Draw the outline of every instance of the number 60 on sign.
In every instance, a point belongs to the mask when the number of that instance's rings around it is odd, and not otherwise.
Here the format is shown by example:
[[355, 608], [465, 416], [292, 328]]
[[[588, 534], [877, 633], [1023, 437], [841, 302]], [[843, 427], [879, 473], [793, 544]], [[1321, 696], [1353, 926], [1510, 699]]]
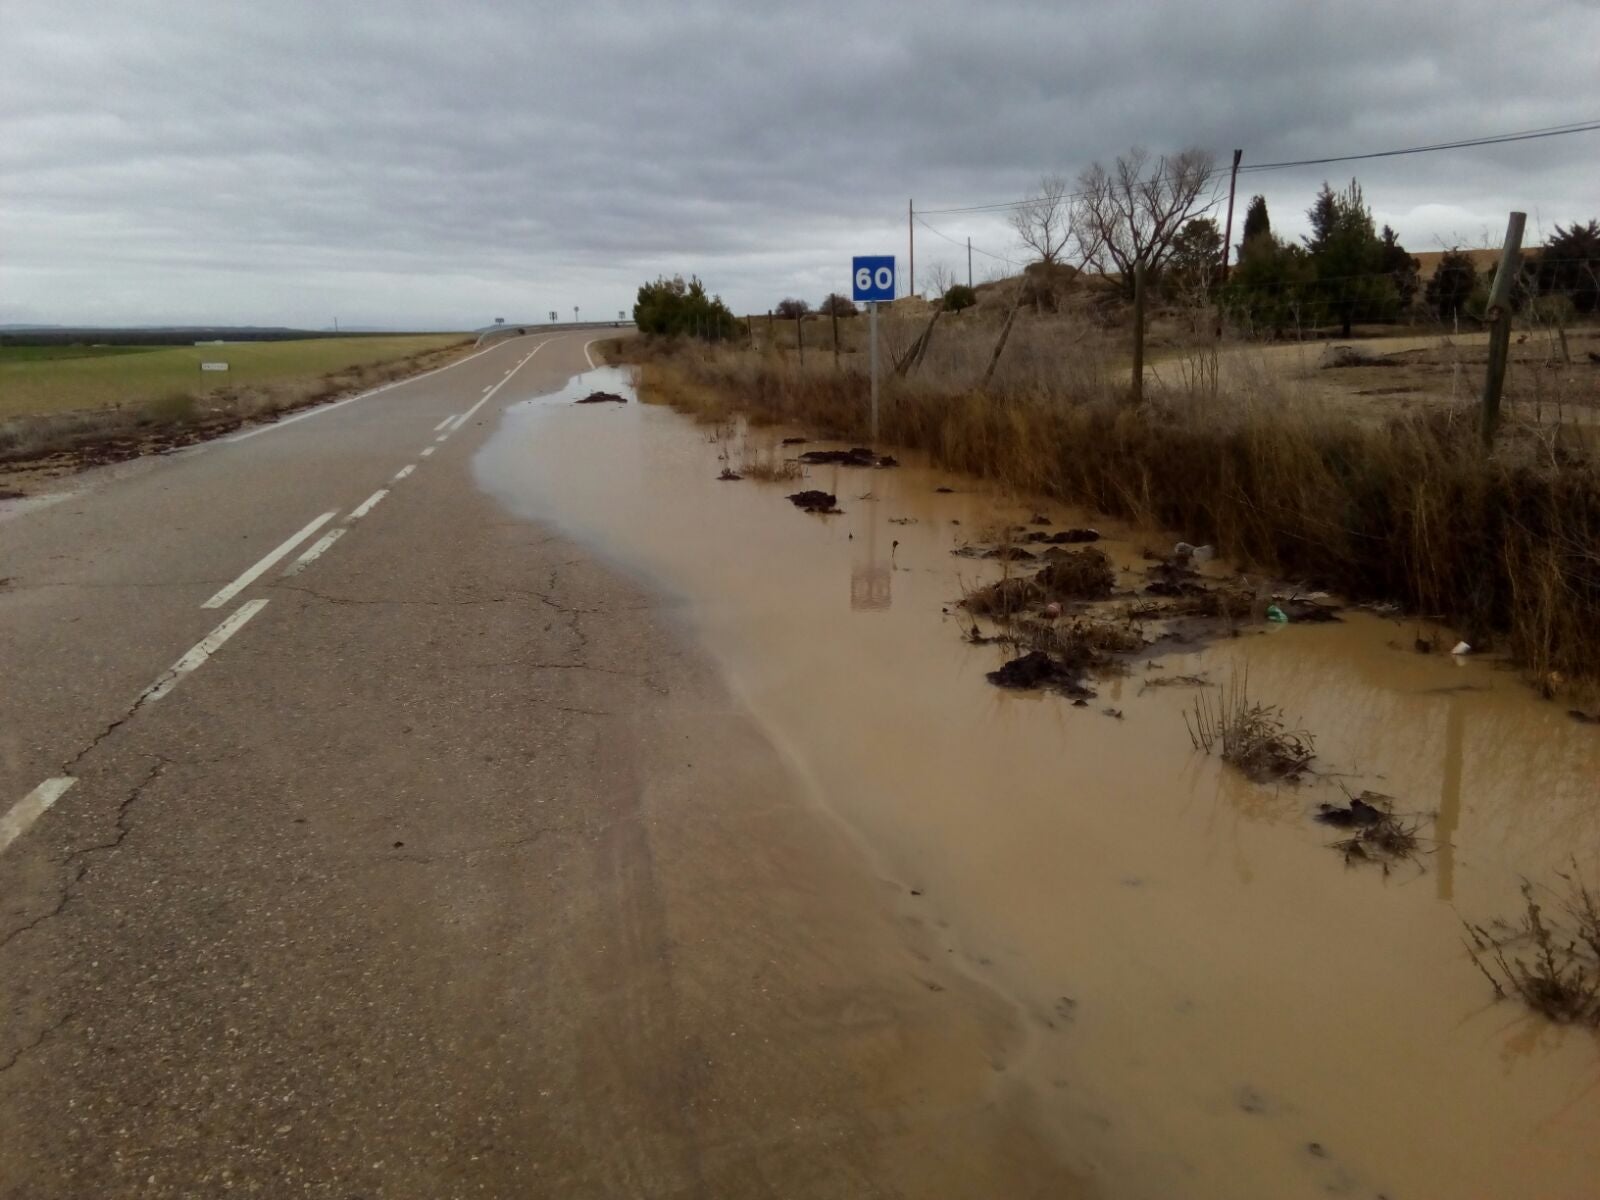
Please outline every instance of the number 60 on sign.
[[852, 299], [857, 302], [892, 301], [895, 297], [895, 260], [893, 256], [857, 256], [852, 259], [853, 292]]

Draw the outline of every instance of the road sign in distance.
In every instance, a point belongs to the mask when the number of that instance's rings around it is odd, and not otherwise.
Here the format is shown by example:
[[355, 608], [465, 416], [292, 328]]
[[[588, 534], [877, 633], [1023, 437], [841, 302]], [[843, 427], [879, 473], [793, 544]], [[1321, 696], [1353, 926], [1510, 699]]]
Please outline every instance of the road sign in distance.
[[895, 260], [893, 256], [856, 256], [852, 261], [853, 300], [857, 302], [892, 301], [895, 297]]

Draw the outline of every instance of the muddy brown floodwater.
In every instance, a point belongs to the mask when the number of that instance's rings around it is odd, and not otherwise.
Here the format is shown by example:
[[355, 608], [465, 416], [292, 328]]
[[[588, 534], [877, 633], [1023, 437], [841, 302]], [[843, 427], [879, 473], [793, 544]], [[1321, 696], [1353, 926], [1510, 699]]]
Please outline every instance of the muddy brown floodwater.
[[[935, 469], [908, 453], [897, 470], [811, 466], [803, 482], [718, 482], [723, 447], [737, 470], [746, 451], [777, 450], [785, 428], [716, 433], [655, 405], [573, 407], [569, 400], [599, 388], [634, 395], [626, 372], [602, 369], [575, 380], [563, 394], [517, 406], [476, 462], [481, 480], [514, 509], [559, 528], [681, 602], [686, 619], [830, 817], [843, 823], [887, 876], [904, 882], [903, 920], [937, 937], [949, 956], [1012, 1002], [1031, 1035], [1004, 1070], [1034, 1094], [1034, 1109], [1067, 1163], [1115, 1197], [1580, 1197], [1600, 1193], [1600, 1042], [1591, 1031], [1554, 1026], [1493, 995], [1462, 949], [1461, 923], [1519, 914], [1519, 879], [1550, 880], [1576, 856], [1591, 880], [1600, 875], [1600, 733], [1536, 698], [1496, 663], [1414, 653], [1417, 625], [1351, 612], [1341, 624], [1263, 627], [1197, 649], [1173, 650], [1095, 685], [1100, 697], [1081, 708], [1059, 694], [1006, 693], [985, 682], [1005, 651], [964, 642], [953, 605], [966, 586], [998, 578], [1003, 565], [951, 555], [980, 529], [1048, 513], [1059, 526], [1095, 524], [1124, 568], [1161, 537]], [[1244, 669], [1251, 693], [1317, 735], [1317, 773], [1301, 786], [1255, 784], [1193, 749], [1182, 719], [1194, 689], [1149, 684], [1185, 674], [1224, 684]], [[1418, 814], [1427, 854], [1391, 873], [1347, 864], [1330, 846], [1339, 833], [1311, 820], [1319, 802], [1343, 800], [1339, 786], [1393, 795], [1397, 811]], [[835, 493], [842, 515], [805, 515], [785, 498], [802, 486]]]

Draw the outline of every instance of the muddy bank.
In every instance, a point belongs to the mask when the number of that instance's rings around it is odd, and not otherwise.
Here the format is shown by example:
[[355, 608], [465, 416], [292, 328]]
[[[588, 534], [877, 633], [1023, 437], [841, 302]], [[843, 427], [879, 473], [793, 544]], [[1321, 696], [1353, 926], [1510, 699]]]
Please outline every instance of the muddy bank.
[[[961, 597], [1016, 573], [1016, 563], [958, 557], [951, 551], [1047, 511], [1058, 528], [1094, 528], [1122, 587], [1152, 579], [1144, 549], [1178, 540], [1031, 497], [1012, 499], [897, 450], [897, 471], [815, 466], [799, 486], [835, 494], [843, 515], [802, 520], [786, 498], [796, 484], [716, 483], [718, 446], [690, 421], [656, 405], [631, 405], [600, 436], [560, 402], [519, 408], [479, 459], [480, 478], [516, 509], [558, 525], [673, 596], [748, 705], [834, 813], [900, 885], [902, 923], [1010, 1000], [1030, 1033], [1023, 1052], [1004, 1061], [1003, 1078], [1026, 1091], [1060, 1152], [1111, 1196], [1584, 1195], [1600, 1167], [1599, 1048], [1590, 1032], [1557, 1028], [1493, 997], [1462, 945], [1461, 917], [1520, 912], [1519, 879], [1544, 878], [1600, 844], [1600, 738], [1490, 660], [1416, 653], [1432, 627], [1348, 609], [1337, 622], [1262, 622], [1196, 645], [1175, 639], [1092, 684], [1095, 700], [997, 688], [984, 677], [1017, 655], [1007, 645], [970, 641]], [[1315, 731], [1318, 771], [1302, 784], [1259, 783], [1191, 745], [1183, 720], [1197, 695], [1220, 690], [1239, 674], [1295, 727]], [[1354, 869], [1330, 843], [1359, 833], [1316, 822], [1320, 804], [1349, 804], [1344, 789], [1395, 797], [1395, 813], [1422, 815], [1423, 854], [1390, 870]], [[780, 427], [746, 433], [763, 453], [797, 433]], [[1227, 569], [1220, 560], [1197, 568], [1208, 580]]]

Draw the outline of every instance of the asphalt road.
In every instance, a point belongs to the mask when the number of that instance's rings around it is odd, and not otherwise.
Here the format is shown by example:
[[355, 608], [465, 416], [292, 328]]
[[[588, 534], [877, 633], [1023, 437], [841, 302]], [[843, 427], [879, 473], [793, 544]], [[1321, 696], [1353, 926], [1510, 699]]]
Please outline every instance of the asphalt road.
[[587, 365], [583, 333], [512, 339], [438, 373], [183, 453], [91, 473], [68, 498], [0, 521], [0, 1197], [798, 1196], [1080, 1195], [1004, 1080], [1022, 1039], [1011, 1007], [942, 964], [858, 848], [826, 821], [663, 604], [551, 531], [506, 513], [475, 487], [469, 462], [506, 404], [557, 387]]

